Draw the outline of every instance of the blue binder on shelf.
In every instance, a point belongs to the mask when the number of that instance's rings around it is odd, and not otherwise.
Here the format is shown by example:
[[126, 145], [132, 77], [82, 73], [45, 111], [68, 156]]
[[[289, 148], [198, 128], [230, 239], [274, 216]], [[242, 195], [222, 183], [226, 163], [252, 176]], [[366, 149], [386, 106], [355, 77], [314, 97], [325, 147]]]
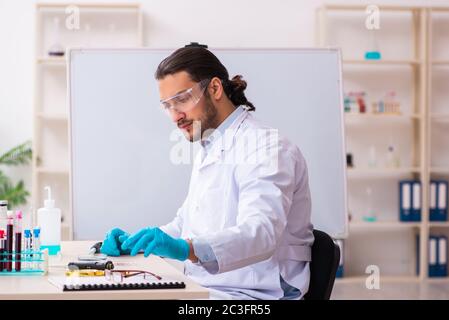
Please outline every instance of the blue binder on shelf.
[[438, 244], [437, 265], [437, 276], [440, 277], [447, 277], [448, 273], [447, 254], [448, 247], [447, 246], [447, 237], [445, 236], [439, 236], [438, 239]]
[[410, 181], [400, 181], [399, 186], [399, 192], [400, 198], [399, 202], [400, 214], [400, 221], [411, 221], [411, 215], [412, 211], [411, 206], [412, 190], [412, 186]]
[[343, 241], [341, 240], [336, 240], [337, 243], [340, 249], [340, 259], [338, 267], [336, 273], [336, 278], [343, 278], [344, 274], [344, 256]]
[[416, 235], [416, 253], [417, 251], [416, 258], [416, 274], [419, 275], [420, 269], [420, 245], [419, 241], [420, 237], [419, 235]]
[[443, 220], [441, 221], [446, 221], [448, 216], [448, 181], [440, 181], [438, 185], [438, 206], [437, 204], [438, 216]]
[[443, 181], [432, 180], [430, 184], [430, 192], [429, 215], [429, 221], [447, 221], [448, 213], [448, 181], [441, 180]]
[[412, 206], [411, 221], [421, 221], [422, 201], [421, 182], [418, 181], [414, 181], [412, 185]]
[[[448, 240], [446, 236], [436, 236], [430, 235], [428, 243], [428, 277], [448, 277], [448, 264], [447, 260], [448, 252]], [[419, 276], [419, 262], [420, 256], [419, 235], [416, 236], [417, 256], [416, 254], [417, 259], [416, 261], [417, 265], [416, 270]]]
[[438, 262], [437, 264], [438, 258], [437, 260], [438, 254], [438, 237], [434, 236], [430, 236], [429, 238], [428, 247], [428, 276], [431, 277], [438, 277]]
[[421, 182], [413, 180], [404, 180], [399, 182], [399, 199], [400, 217], [400, 221], [421, 221], [421, 212], [422, 208], [421, 193]]
[[438, 182], [433, 180], [430, 182], [429, 199], [429, 220], [432, 221], [438, 221], [437, 210], [436, 211], [437, 203], [437, 186]]

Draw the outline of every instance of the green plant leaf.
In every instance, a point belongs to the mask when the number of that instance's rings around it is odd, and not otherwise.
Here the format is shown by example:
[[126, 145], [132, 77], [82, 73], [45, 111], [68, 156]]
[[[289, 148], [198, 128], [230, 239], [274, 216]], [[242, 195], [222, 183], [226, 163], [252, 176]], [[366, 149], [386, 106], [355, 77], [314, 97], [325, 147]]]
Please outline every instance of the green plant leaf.
[[27, 164], [31, 160], [32, 154], [32, 148], [31, 143], [32, 142], [28, 141], [26, 142], [21, 144], [11, 149], [2, 155], [0, 157], [0, 164], [9, 165], [16, 165]]
[[6, 183], [8, 183], [9, 179], [8, 177], [4, 175], [2, 171], [0, 171], [0, 190], [1, 192], [1, 187]]
[[8, 177], [6, 177], [0, 170], [0, 199], [4, 200], [8, 200], [8, 207], [12, 208], [26, 203], [26, 199], [29, 195], [29, 191], [25, 190], [24, 182], [20, 181], [14, 186]]
[[[8, 200], [9, 206], [12, 208], [26, 203], [27, 197], [29, 196], [29, 192], [25, 189], [24, 182], [20, 180], [15, 186], [10, 178], [5, 175], [1, 170], [0, 172], [0, 200]], [[14, 165], [12, 166], [28, 164], [32, 157], [32, 149], [31, 142], [27, 141], [11, 149], [2, 155], [0, 155], [0, 165]]]

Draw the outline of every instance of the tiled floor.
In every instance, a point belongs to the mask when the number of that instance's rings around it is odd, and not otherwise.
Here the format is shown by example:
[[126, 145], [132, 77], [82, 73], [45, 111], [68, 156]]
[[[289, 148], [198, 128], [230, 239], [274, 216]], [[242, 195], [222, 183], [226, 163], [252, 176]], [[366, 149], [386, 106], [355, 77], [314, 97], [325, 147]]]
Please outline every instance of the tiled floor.
[[373, 289], [371, 290], [366, 288], [364, 283], [335, 283], [331, 298], [337, 300], [347, 300], [360, 299], [365, 300], [380, 299], [391, 300], [389, 299], [410, 300], [449, 300], [449, 281], [438, 283], [434, 282], [398, 283], [394, 283], [380, 284], [380, 289], [378, 290]]

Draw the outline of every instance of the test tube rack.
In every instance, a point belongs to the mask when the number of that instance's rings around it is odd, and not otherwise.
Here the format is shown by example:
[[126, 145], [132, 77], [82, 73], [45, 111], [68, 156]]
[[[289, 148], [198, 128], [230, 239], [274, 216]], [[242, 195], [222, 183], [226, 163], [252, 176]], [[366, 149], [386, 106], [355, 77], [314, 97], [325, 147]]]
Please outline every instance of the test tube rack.
[[[40, 275], [46, 275], [48, 272], [48, 249], [36, 251], [7, 252], [0, 253], [0, 266], [3, 270], [0, 270], [0, 276], [17, 276]], [[19, 262], [20, 264], [20, 269], [16, 267]], [[10, 266], [8, 269], [8, 264]]]

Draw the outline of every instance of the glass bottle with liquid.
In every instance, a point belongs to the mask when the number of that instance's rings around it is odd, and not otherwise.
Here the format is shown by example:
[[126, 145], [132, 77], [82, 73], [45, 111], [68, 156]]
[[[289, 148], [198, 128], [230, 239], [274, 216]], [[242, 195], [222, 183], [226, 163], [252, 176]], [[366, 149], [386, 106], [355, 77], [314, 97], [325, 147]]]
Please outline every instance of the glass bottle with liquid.
[[388, 147], [386, 158], [386, 167], [389, 168], [398, 168], [400, 165], [400, 161], [398, 156], [393, 145], [391, 143]]
[[372, 189], [371, 187], [367, 187], [366, 190], [366, 199], [367, 197], [366, 205], [367, 203], [366, 213], [363, 217], [363, 220], [366, 222], [373, 222], [377, 221], [377, 216], [373, 206], [373, 202]]
[[380, 60], [381, 58], [381, 53], [380, 53], [376, 35], [376, 30], [374, 29], [369, 31], [371, 39], [371, 48], [366, 51], [365, 54], [365, 59], [368, 60]]
[[53, 18], [54, 37], [54, 41], [50, 48], [48, 52], [49, 56], [61, 57], [65, 55], [65, 50], [61, 43], [60, 36], [60, 21], [58, 17]]
[[2, 230], [6, 233], [7, 220], [8, 202], [7, 200], [0, 200], [0, 230]]

